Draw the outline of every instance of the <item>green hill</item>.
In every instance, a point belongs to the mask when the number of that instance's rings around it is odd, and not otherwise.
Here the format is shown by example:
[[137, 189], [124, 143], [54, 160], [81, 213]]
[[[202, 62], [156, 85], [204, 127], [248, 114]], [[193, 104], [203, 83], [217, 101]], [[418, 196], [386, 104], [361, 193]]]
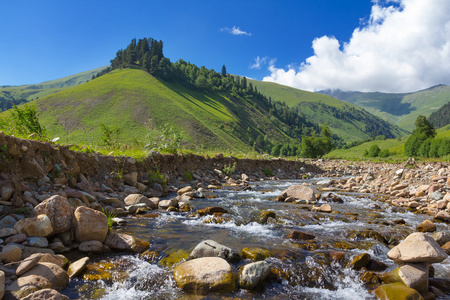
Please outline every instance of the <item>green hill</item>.
[[423, 115], [428, 118], [432, 113], [450, 101], [450, 86], [438, 85], [438, 86], [412, 93], [380, 93], [346, 92], [338, 90], [329, 90], [321, 91], [320, 93], [326, 94], [361, 107], [385, 120], [397, 125], [404, 130], [412, 131], [414, 128], [414, 123], [419, 115]]
[[112, 127], [116, 126], [121, 129], [120, 141], [127, 144], [137, 140], [145, 144], [148, 131], [169, 123], [178, 129], [184, 131], [192, 149], [227, 150], [249, 152], [255, 139], [259, 136], [268, 136], [272, 142], [293, 142], [299, 139], [294, 130], [282, 120], [271, 115], [268, 108], [251, 97], [242, 97], [234, 93], [211, 91], [201, 91], [189, 89], [182, 85], [163, 81], [142, 70], [132, 69], [118, 69], [81, 85], [75, 86], [34, 101], [41, 123], [47, 128], [50, 138], [59, 137], [67, 143], [97, 144], [101, 138], [100, 123]]
[[429, 121], [433, 124], [435, 128], [440, 128], [447, 125], [448, 124], [450, 124], [450, 100], [448, 103], [444, 105], [439, 109], [431, 114], [429, 118]]
[[62, 90], [68, 87], [81, 84], [91, 80], [91, 77], [107, 67], [103, 67], [76, 74], [62, 78], [44, 82], [37, 84], [33, 84], [17, 86], [0, 86], [0, 112], [11, 108], [13, 103], [17, 105], [23, 103], [36, 99], [44, 97], [48, 95]]
[[347, 103], [330, 96], [317, 93], [313, 93], [274, 83], [249, 80], [259, 91], [275, 100], [281, 101], [292, 107], [296, 107], [307, 119], [312, 120], [320, 124], [327, 123], [334, 134], [336, 134], [341, 137], [346, 141], [366, 140], [373, 137], [374, 133], [378, 135], [384, 135], [389, 138], [400, 136], [406, 134], [406, 132], [384, 120], [383, 120], [352, 104]]

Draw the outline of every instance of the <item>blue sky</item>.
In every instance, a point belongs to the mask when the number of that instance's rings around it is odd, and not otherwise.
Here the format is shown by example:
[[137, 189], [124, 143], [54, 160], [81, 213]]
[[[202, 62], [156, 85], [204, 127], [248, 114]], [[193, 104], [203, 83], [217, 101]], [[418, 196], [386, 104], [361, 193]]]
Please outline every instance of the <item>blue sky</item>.
[[[63, 77], [109, 64], [118, 49], [125, 48], [132, 38], [152, 37], [164, 41], [164, 55], [174, 61], [181, 59], [219, 71], [224, 63], [230, 73], [276, 82], [310, 90], [329, 88], [339, 88], [357, 90], [403, 91], [400, 84], [384, 88], [391, 81], [364, 53], [371, 53], [370, 59], [377, 55], [374, 51], [380, 48], [380, 53], [391, 47], [396, 50], [396, 35], [376, 36], [384, 31], [391, 32], [395, 24], [402, 30], [409, 27], [414, 16], [404, 17], [407, 12], [418, 13], [422, 0], [371, 1], [367, 0], [229, 1], [99, 1], [17, 0], [3, 2], [0, 6], [2, 13], [0, 20], [0, 85], [15, 85], [40, 82]], [[441, 83], [447, 77], [432, 74], [432, 79], [424, 79], [421, 70], [408, 70], [411, 64], [400, 61], [397, 67], [418, 80], [407, 89]], [[449, 21], [450, 7], [447, 0], [426, 0], [432, 7], [426, 12], [430, 15], [438, 9], [445, 12], [435, 23], [423, 25], [441, 27]], [[444, 31], [423, 53], [443, 46], [450, 38], [448, 32]], [[401, 60], [405, 53], [396, 55], [384, 55], [376, 60], [386, 66], [392, 65], [392, 60]], [[417, 43], [401, 50], [408, 51], [417, 48]], [[383, 31], [383, 26], [389, 22], [394, 24]], [[373, 80], [380, 81], [380, 85], [368, 84]], [[352, 78], [356, 81], [354, 85], [347, 84]], [[374, 75], [364, 74], [373, 69]], [[405, 77], [404, 73], [393, 75]], [[446, 52], [435, 55], [446, 56]], [[386, 46], [391, 39], [393, 44]], [[431, 67], [425, 64], [422, 68]]]

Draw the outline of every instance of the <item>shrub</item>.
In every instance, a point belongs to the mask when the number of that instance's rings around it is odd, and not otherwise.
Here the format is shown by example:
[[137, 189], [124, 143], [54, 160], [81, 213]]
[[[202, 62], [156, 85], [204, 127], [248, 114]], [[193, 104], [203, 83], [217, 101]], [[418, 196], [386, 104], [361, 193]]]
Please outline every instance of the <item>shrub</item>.
[[21, 135], [26, 135], [35, 134], [42, 138], [46, 139], [46, 132], [45, 127], [41, 126], [39, 121], [37, 115], [35, 108], [31, 105], [24, 105], [22, 109], [14, 105], [11, 114], [11, 124], [10, 124], [12, 132]]
[[100, 123], [101, 130], [102, 132], [101, 141], [101, 145], [109, 147], [117, 147], [120, 133], [120, 129], [116, 127], [112, 127], [112, 128], [102, 123]]
[[391, 154], [388, 149], [383, 149], [385, 150], [381, 150], [378, 154], [378, 158], [379, 157], [385, 158], [390, 156]]
[[268, 177], [274, 176], [274, 175], [270, 168], [266, 167], [261, 170], [264, 175]]
[[230, 165], [225, 165], [222, 171], [223, 171], [224, 174], [228, 176], [232, 175], [235, 171], [236, 167], [236, 161], [233, 165], [229, 164]]
[[183, 133], [177, 130], [172, 126], [167, 123], [157, 130], [149, 131], [148, 137], [149, 143], [144, 147], [150, 150], [156, 150], [163, 151], [174, 154], [178, 152], [178, 151], [182, 149], [183, 143], [185, 143], [185, 138]]
[[164, 188], [165, 188], [167, 180], [167, 178], [162, 174], [160, 172], [158, 168], [156, 168], [152, 170], [149, 170], [148, 174], [150, 183], [155, 184], [153, 183], [157, 183], [159, 184]]

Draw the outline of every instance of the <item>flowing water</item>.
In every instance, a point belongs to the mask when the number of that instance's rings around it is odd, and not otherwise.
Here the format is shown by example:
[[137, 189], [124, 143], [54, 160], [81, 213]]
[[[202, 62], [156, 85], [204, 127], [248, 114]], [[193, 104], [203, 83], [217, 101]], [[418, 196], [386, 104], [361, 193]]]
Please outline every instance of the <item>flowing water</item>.
[[[74, 279], [64, 293], [72, 299], [220, 299], [224, 297], [243, 299], [375, 299], [370, 286], [365, 285], [360, 279], [363, 271], [355, 271], [331, 259], [329, 254], [335, 251], [346, 252], [346, 261], [354, 255], [366, 252], [373, 258], [386, 264], [392, 269], [395, 265], [385, 256], [389, 249], [381, 240], [396, 244], [413, 231], [418, 224], [430, 217], [411, 213], [401, 208], [390, 207], [386, 203], [371, 200], [372, 195], [349, 194], [337, 192], [344, 202], [331, 204], [334, 212], [330, 214], [311, 212], [303, 205], [272, 201], [285, 189], [294, 184], [314, 183], [318, 180], [264, 181], [252, 183], [250, 191], [238, 191], [228, 188], [212, 191], [215, 198], [195, 199], [190, 203], [196, 210], [210, 206], [221, 206], [230, 212], [220, 217], [207, 216], [199, 217], [189, 213], [154, 211], [150, 214], [127, 218], [128, 224], [115, 230], [148, 240], [151, 244], [150, 255], [142, 258], [138, 255], [118, 254], [93, 260], [110, 275], [106, 279], [93, 281]], [[242, 289], [227, 295], [194, 296], [185, 293], [177, 288], [173, 276], [174, 263], [184, 259], [198, 243], [208, 238], [239, 251], [246, 247], [256, 247], [270, 250], [271, 257], [265, 260], [272, 265], [272, 275], [258, 290], [250, 292]], [[314, 241], [304, 241], [285, 239], [292, 229], [315, 235]], [[263, 225], [258, 222], [261, 211], [274, 211], [278, 221]], [[436, 265], [436, 277], [448, 277], [450, 273], [450, 263], [448, 259], [442, 264]], [[448, 230], [448, 225], [438, 224], [438, 230]], [[232, 265], [236, 270], [249, 260]]]

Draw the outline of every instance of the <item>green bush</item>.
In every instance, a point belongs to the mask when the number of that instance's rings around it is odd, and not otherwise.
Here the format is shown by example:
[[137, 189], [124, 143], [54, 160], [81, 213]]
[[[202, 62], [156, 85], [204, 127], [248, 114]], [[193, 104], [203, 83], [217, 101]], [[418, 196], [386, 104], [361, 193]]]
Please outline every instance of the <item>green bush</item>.
[[102, 134], [101, 139], [101, 145], [109, 147], [117, 147], [120, 133], [120, 129], [117, 127], [109, 127], [102, 123], [100, 125]]
[[381, 150], [378, 154], [378, 157], [385, 158], [391, 156], [391, 154], [388, 149], [383, 149], [385, 150]]
[[177, 130], [172, 126], [167, 123], [159, 129], [150, 131], [147, 137], [150, 142], [144, 147], [150, 150], [155, 150], [162, 151], [174, 154], [181, 150], [185, 142], [185, 138], [183, 133]]
[[270, 168], [266, 167], [261, 170], [264, 175], [268, 177], [274, 176], [274, 175]]
[[225, 165], [222, 171], [225, 175], [229, 176], [233, 174], [235, 172], [236, 166], [236, 161], [233, 165], [229, 164], [230, 165]]
[[11, 111], [11, 121], [9, 125], [12, 134], [18, 134], [23, 136], [28, 135], [37, 134], [41, 139], [46, 139], [46, 131], [45, 127], [41, 126], [39, 121], [37, 115], [35, 108], [31, 105], [24, 105], [21, 109], [15, 105]]
[[149, 180], [152, 184], [156, 183], [160, 184], [163, 188], [165, 188], [167, 180], [167, 178], [162, 174], [160, 172], [158, 168], [154, 168], [156, 169], [150, 170], [148, 172]]
[[378, 157], [378, 153], [379, 154], [381, 150], [378, 145], [377, 146], [376, 144], [371, 146], [368, 152], [368, 157]]

